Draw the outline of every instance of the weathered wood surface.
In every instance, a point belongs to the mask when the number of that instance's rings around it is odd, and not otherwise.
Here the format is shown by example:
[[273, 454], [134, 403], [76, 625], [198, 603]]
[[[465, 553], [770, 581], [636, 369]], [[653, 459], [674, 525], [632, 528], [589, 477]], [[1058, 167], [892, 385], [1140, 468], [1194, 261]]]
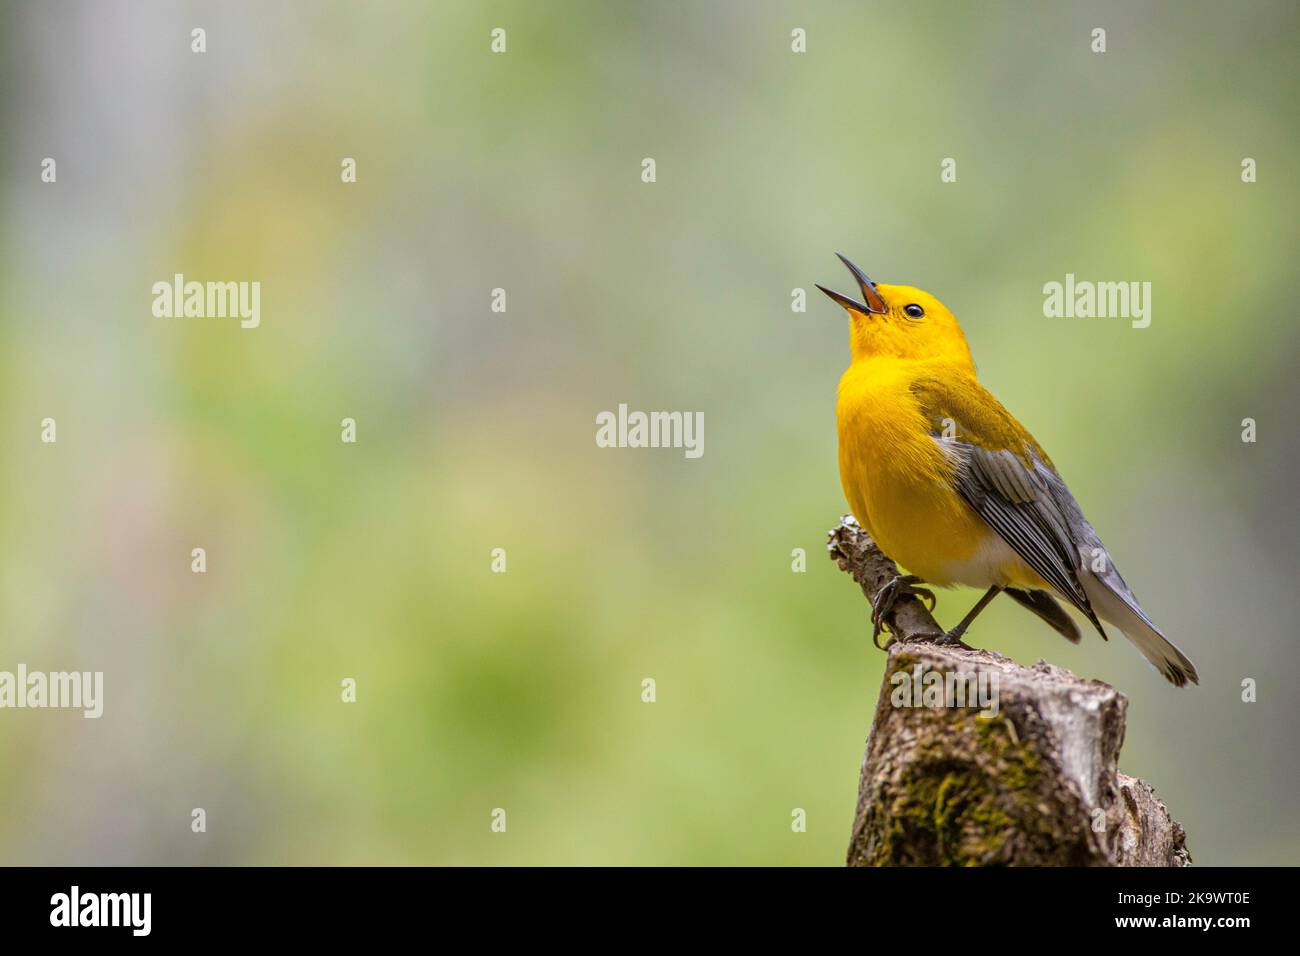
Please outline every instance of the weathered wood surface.
[[[932, 643], [943, 632], [920, 600], [909, 596], [886, 619], [894, 635], [861, 771], [858, 800], [848, 855], [848, 865], [984, 865], [1189, 866], [1184, 832], [1147, 783], [1117, 771], [1125, 730], [1126, 698], [1104, 682], [1083, 679], [1043, 661], [1027, 668], [991, 651]], [[871, 599], [898, 571], [850, 516], [830, 533], [829, 552]], [[870, 636], [870, 623], [864, 614], [864, 634]]]

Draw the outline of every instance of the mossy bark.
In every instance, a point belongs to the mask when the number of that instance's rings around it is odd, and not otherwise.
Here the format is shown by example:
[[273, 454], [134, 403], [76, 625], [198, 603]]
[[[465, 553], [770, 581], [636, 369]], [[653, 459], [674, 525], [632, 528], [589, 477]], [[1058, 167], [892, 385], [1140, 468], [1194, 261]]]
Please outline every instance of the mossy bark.
[[[918, 601], [910, 600], [890, 622], [900, 639], [892, 643], [860, 778], [859, 797], [848, 855], [849, 865], [959, 865], [1180, 866], [1190, 864], [1183, 831], [1145, 783], [1119, 773], [1116, 765], [1125, 729], [1126, 698], [1105, 683], [1084, 680], [1042, 661], [1030, 669], [992, 652], [931, 642], [941, 630]], [[831, 554], [872, 596], [897, 570], [850, 518], [832, 533]], [[938, 690], [933, 699], [912, 693], [913, 684], [970, 688], [970, 697], [947, 699]], [[985, 696], [976, 700], [975, 687], [984, 687]]]

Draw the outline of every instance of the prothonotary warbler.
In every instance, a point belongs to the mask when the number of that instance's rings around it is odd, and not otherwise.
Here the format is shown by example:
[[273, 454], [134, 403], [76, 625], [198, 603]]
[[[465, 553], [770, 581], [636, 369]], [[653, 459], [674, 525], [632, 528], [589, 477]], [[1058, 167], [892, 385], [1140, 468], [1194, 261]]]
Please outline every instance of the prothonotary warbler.
[[922, 585], [966, 585], [987, 590], [972, 609], [942, 640], [959, 642], [971, 622], [995, 596], [1004, 591], [1073, 642], [1080, 640], [1078, 627], [1053, 596], [1062, 598], [1086, 617], [1106, 639], [1102, 620], [1118, 628], [1168, 680], [1177, 686], [1199, 682], [1194, 664], [1159, 631], [1139, 604], [1046, 453], [1030, 434], [978, 380], [966, 338], [953, 314], [932, 295], [912, 287], [877, 284], [841, 255], [856, 280], [862, 301], [817, 286], [849, 313], [851, 362], [839, 383], [837, 407], [840, 476], [850, 509], [884, 552], [910, 573], [897, 577], [873, 600], [877, 638], [892, 604], [906, 593], [934, 599]]

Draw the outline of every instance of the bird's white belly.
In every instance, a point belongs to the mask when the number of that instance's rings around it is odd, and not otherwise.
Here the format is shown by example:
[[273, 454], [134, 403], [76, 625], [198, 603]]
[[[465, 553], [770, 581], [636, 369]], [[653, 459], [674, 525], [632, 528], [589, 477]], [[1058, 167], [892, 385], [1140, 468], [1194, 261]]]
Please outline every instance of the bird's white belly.
[[1017, 583], [1013, 580], [1014, 569], [1021, 567], [1023, 563], [1019, 555], [998, 535], [990, 529], [985, 535], [977, 549], [966, 558], [947, 561], [944, 566], [945, 583], [966, 585], [972, 587], [986, 589], [994, 585], [1006, 586]]

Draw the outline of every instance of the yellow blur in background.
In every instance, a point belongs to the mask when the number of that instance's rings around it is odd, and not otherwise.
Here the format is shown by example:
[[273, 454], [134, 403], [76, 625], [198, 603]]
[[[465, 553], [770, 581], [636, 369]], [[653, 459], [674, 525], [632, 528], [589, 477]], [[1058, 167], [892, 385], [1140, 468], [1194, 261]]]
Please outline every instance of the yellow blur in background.
[[[985, 383], [1046, 447], [1152, 617], [1199, 665], [1202, 686], [1177, 693], [1135, 654], [1088, 636], [1074, 648], [1012, 603], [991, 606], [970, 637], [1027, 663], [1040, 657], [1114, 684], [1131, 698], [1122, 768], [1151, 782], [1185, 828], [1197, 864], [1299, 863], [1296, 618], [1297, 197], [1293, 4], [1151, 4], [745, 3], [118, 3], [7, 4], [0, 15], [5, 104], [0, 115], [0, 424], [0, 669], [103, 670], [105, 714], [0, 710], [0, 863], [840, 864], [883, 659], [870, 642], [869, 605], [824, 555], [825, 532], [846, 509], [837, 479], [833, 388], [848, 360], [846, 319], [812, 284], [844, 285], [837, 249], [882, 281], [927, 287], [961, 319]], [[153, 317], [150, 287], [178, 273], [195, 280], [260, 281], [261, 324]], [[619, 406], [703, 412], [706, 453], [597, 447], [595, 416]], [[1043, 285], [1066, 277], [1152, 283], [1151, 323], [1043, 316]], [[937, 616], [951, 627], [976, 595], [942, 592]], [[42, 158], [57, 159], [57, 183], [40, 181]], [[44, 418], [57, 420], [57, 444], [39, 441]], [[356, 419], [357, 442], [340, 441], [342, 419]], [[1242, 182], [1242, 159], [1257, 160], [1258, 182]], [[191, 572], [193, 548], [206, 549], [207, 573]]]

